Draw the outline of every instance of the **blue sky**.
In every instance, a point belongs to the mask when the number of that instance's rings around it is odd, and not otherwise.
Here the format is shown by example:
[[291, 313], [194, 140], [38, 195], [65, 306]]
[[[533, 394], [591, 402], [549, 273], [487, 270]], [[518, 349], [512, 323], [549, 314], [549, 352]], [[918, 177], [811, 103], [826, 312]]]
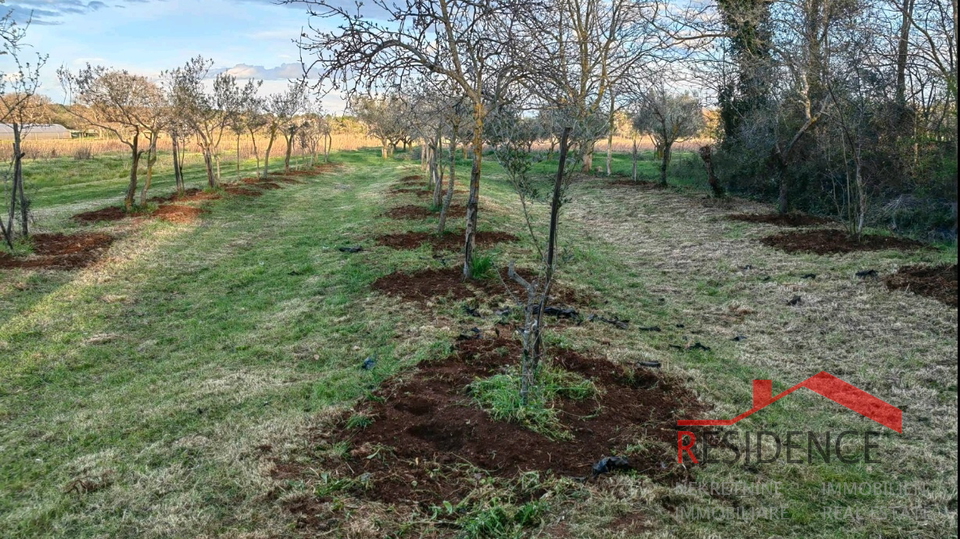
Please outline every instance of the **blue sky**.
[[[264, 93], [282, 91], [287, 79], [300, 73], [298, 49], [293, 41], [308, 23], [305, 5], [278, 5], [270, 0], [6, 0], [0, 10], [12, 9], [19, 21], [33, 13], [33, 21], [25, 40], [36, 52], [50, 55], [44, 71], [41, 92], [62, 103], [64, 96], [55, 73], [62, 64], [74, 70], [89, 62], [155, 77], [163, 70], [181, 65], [191, 57], [200, 54], [215, 61], [215, 68], [229, 69], [238, 76], [264, 79]], [[342, 106], [338, 96], [328, 96], [324, 101], [326, 109], [334, 111]]]

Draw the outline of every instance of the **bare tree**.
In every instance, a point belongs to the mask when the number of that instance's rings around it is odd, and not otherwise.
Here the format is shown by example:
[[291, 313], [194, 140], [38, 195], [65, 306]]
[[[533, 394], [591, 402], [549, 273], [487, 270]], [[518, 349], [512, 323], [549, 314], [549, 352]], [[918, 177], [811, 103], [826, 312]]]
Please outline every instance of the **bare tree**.
[[575, 118], [575, 130], [571, 134], [572, 139], [581, 142], [584, 148], [582, 167], [584, 172], [592, 172], [594, 148], [597, 139], [610, 133], [615, 113], [621, 106], [612, 94], [631, 80], [643, 75], [643, 68], [646, 63], [669, 52], [668, 42], [671, 35], [657, 30], [652, 24], [662, 8], [657, 2], [627, 0], [557, 0], [549, 10], [537, 10], [526, 22], [526, 45], [514, 48], [527, 70], [535, 75], [524, 79], [531, 92], [562, 110], [562, 116]]
[[29, 235], [29, 212], [30, 202], [25, 195], [22, 168], [22, 160], [24, 156], [22, 145], [23, 138], [29, 133], [29, 125], [38, 121], [43, 115], [45, 109], [41, 104], [36, 93], [40, 83], [40, 70], [46, 64], [47, 56], [38, 54], [35, 61], [31, 63], [25, 60], [22, 53], [23, 42], [29, 23], [18, 25], [13, 19], [12, 9], [0, 18], [0, 55], [10, 60], [10, 66], [4, 66], [0, 71], [0, 122], [10, 123], [13, 130], [13, 154], [10, 173], [11, 185], [10, 201], [6, 225], [0, 217], [0, 232], [8, 246], [12, 249], [14, 236], [14, 219], [18, 205], [20, 210], [21, 235], [26, 239]]
[[[472, 109], [473, 129], [472, 145], [473, 161], [468, 199], [464, 252], [464, 278], [472, 278], [480, 183], [483, 157], [483, 127], [490, 103], [495, 102], [502, 89], [516, 79], [518, 73], [510, 69], [506, 51], [515, 36], [516, 23], [522, 12], [531, 8], [531, 3], [520, 0], [491, 0], [481, 3], [465, 0], [439, 0], [435, 3], [424, 3], [417, 0], [390, 1], [376, 0], [371, 5], [377, 17], [365, 17], [358, 5], [356, 10], [333, 0], [314, 0], [306, 3], [318, 7], [316, 18], [337, 20], [338, 28], [332, 31], [319, 30], [311, 25], [312, 33], [303, 38], [300, 46], [303, 51], [316, 57], [313, 64], [321, 66], [323, 78], [339, 85], [363, 86], [388, 85], [416, 73], [432, 73], [448, 79], [468, 98]], [[389, 25], [380, 24], [379, 20], [391, 20]]]
[[141, 147], [141, 137], [146, 136], [153, 140], [158, 136], [164, 101], [160, 88], [143, 76], [131, 74], [125, 70], [111, 70], [104, 67], [87, 65], [75, 75], [62, 66], [58, 71], [61, 82], [67, 92], [80, 107], [70, 107], [71, 111], [87, 122], [113, 134], [131, 150], [131, 161], [129, 182], [124, 201], [127, 212], [132, 209], [137, 190], [139, 164], [144, 151]]

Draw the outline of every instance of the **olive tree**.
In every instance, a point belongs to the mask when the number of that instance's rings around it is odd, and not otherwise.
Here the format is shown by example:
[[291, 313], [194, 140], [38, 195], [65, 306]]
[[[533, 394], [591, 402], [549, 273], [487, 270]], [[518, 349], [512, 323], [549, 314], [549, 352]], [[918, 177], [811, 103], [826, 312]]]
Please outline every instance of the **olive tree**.
[[160, 88], [144, 76], [132, 74], [125, 70], [116, 70], [88, 64], [75, 74], [64, 68], [58, 69], [58, 74], [65, 89], [79, 107], [69, 107], [71, 112], [89, 124], [109, 132], [130, 149], [131, 161], [128, 186], [124, 201], [125, 207], [129, 212], [132, 208], [137, 191], [139, 163], [145, 150], [141, 147], [141, 137], [148, 137], [148, 148], [154, 149], [165, 104]]
[[653, 141], [657, 154], [660, 158], [660, 185], [667, 185], [667, 172], [671, 159], [672, 147], [678, 141], [694, 137], [702, 133], [705, 127], [703, 112], [699, 99], [688, 93], [672, 94], [665, 90], [661, 84], [641, 93], [633, 120], [634, 127], [639, 133], [649, 135]]

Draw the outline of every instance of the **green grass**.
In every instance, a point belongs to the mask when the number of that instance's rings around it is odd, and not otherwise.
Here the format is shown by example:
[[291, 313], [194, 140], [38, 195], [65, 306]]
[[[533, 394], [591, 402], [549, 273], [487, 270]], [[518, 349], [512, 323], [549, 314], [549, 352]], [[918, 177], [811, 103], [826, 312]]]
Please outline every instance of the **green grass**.
[[[376, 246], [372, 238], [381, 232], [433, 231], [435, 220], [400, 222], [379, 217], [390, 206], [428, 201], [385, 196], [388, 183], [420, 169], [403, 158], [382, 162], [375, 151], [337, 153], [342, 168], [255, 198], [229, 197], [208, 203], [210, 213], [194, 224], [114, 222], [83, 228], [68, 220], [73, 213], [120, 203], [126, 180], [123, 156], [28, 162], [25, 171], [40, 231], [103, 230], [119, 237], [103, 264], [80, 272], [4, 271], [0, 283], [0, 537], [97, 537], [292, 536], [294, 521], [281, 502], [295, 496], [329, 495], [355, 535], [377, 537], [428, 530], [472, 537], [840, 537], [956, 537], [956, 310], [852, 277], [866, 267], [885, 273], [905, 264], [956, 261], [956, 246], [909, 253], [883, 252], [827, 257], [784, 255], [755, 242], [771, 229], [722, 220], [723, 213], [757, 208], [744, 200], [713, 208], [683, 193], [704, 183], [692, 163], [670, 178], [681, 192], [608, 189], [589, 179], [575, 187], [561, 219], [558, 282], [601, 298], [581, 311], [615, 315], [637, 326], [662, 326], [663, 332], [643, 332], [590, 323], [545, 333], [546, 346], [570, 348], [623, 363], [655, 359], [713, 406], [710, 417], [732, 417], [750, 406], [752, 378], [772, 378], [778, 391], [824, 369], [907, 408], [904, 434], [880, 439], [886, 460], [877, 466], [767, 466], [751, 469], [711, 465], [695, 471], [701, 481], [782, 482], [781, 493], [768, 499], [737, 499], [743, 507], [790, 506], [789, 520], [748, 522], [683, 519], [673, 507], [731, 507], [733, 502], [654, 483], [641, 474], [617, 475], [586, 484], [563, 478], [520, 476], [513, 486], [529, 496], [521, 501], [486, 476], [466, 503], [430, 514], [382, 511], [377, 506], [357, 507], [350, 493], [366, 487], [361, 478], [337, 477], [317, 466], [315, 477], [275, 481], [261, 447], [316, 468], [314, 457], [325, 450], [342, 456], [350, 447], [317, 448], [309, 435], [393, 375], [407, 373], [417, 362], [445, 357], [460, 329], [479, 323], [450, 300], [415, 308], [370, 292], [370, 283], [388, 273], [440, 266], [427, 247], [405, 252]], [[803, 429], [862, 429], [863, 420], [805, 391], [747, 420], [743, 427], [785, 432], [802, 420]], [[893, 509], [898, 501], [867, 496], [828, 498], [818, 492], [824, 480], [919, 483], [932, 488], [916, 502], [946, 513], [924, 519]], [[517, 199], [489, 156], [481, 191], [480, 228], [525, 236]], [[477, 396], [493, 414], [517, 418], [514, 372], [476, 383]], [[546, 369], [543, 403], [563, 394], [584, 399], [592, 390], [582, 381], [554, 377]], [[535, 264], [536, 252], [526, 242], [497, 247], [495, 263]], [[881, 510], [883, 518], [824, 520], [821, 511], [830, 506]], [[204, 187], [204, 173], [193, 155], [187, 173], [187, 187]], [[171, 171], [160, 166], [153, 194], [173, 191]], [[712, 346], [710, 352], [681, 352], [669, 346], [695, 341]], [[543, 237], [548, 208], [536, 203], [533, 223]], [[629, 157], [617, 155], [614, 172], [629, 174]], [[656, 179], [656, 162], [645, 157], [644, 180]], [[360, 429], [377, 419], [354, 415], [349, 426]], [[547, 183], [553, 164], [543, 161], [535, 171]], [[784, 306], [794, 293], [806, 298], [800, 309]], [[362, 244], [366, 252], [345, 255], [336, 248]], [[469, 161], [459, 161], [458, 182], [469, 177]], [[624, 523], [642, 516], [644, 529], [632, 532]], [[658, 447], [666, 461], [676, 457], [676, 447]], [[378, 358], [374, 370], [359, 368], [370, 355]], [[820, 275], [814, 282], [798, 278], [807, 271]]]
[[549, 365], [542, 365], [537, 374], [537, 384], [528, 397], [528, 401], [525, 405], [520, 397], [521, 379], [519, 365], [505, 373], [474, 381], [468, 388], [469, 393], [495, 420], [515, 422], [551, 438], [559, 440], [571, 439], [570, 433], [565, 430], [561, 423], [555, 408], [556, 401], [561, 398], [582, 400], [596, 395], [597, 389], [593, 383], [573, 373], [561, 370]]

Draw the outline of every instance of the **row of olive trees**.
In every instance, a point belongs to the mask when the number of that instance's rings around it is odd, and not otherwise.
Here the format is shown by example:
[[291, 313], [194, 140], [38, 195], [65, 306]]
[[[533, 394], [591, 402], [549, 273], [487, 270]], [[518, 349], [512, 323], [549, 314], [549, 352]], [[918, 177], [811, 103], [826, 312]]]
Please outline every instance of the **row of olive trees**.
[[[510, 171], [527, 167], [533, 140], [548, 140], [561, 146], [562, 164], [546, 201], [550, 206], [549, 235], [541, 239], [530, 225], [531, 237], [542, 256], [539, 274], [532, 280], [510, 271], [510, 276], [527, 290], [525, 324], [521, 331], [524, 348], [523, 374], [524, 398], [534, 383], [541, 356], [542, 311], [553, 279], [559, 214], [575, 169], [591, 172], [596, 140], [610, 133], [614, 118], [629, 106], [639, 106], [640, 98], [631, 99], [631, 88], [641, 87], [649, 64], [678, 54], [669, 31], [655, 32], [652, 26], [662, 8], [660, 3], [630, 0], [559, 0], [553, 1], [493, 0], [480, 4], [467, 0], [440, 0], [436, 3], [378, 0], [361, 9], [330, 0], [316, 0], [311, 7], [316, 16], [337, 21], [336, 30], [319, 30], [302, 38], [301, 47], [332, 85], [351, 94], [376, 97], [354, 97], [354, 111], [371, 126], [371, 133], [383, 140], [384, 153], [411, 133], [423, 142], [421, 155], [434, 188], [434, 204], [439, 206], [445, 168], [441, 163], [445, 147], [450, 160], [443, 209], [449, 206], [455, 179], [454, 155], [457, 144], [468, 143], [471, 163], [464, 232], [463, 278], [474, 278], [478, 206], [485, 147], [494, 146], [497, 159]], [[524, 171], [513, 176], [526, 206]], [[388, 27], [377, 22], [385, 17], [393, 22]], [[667, 134], [670, 142], [682, 135]], [[658, 21], [666, 28], [673, 23]]]
[[[325, 148], [329, 149], [329, 124], [317, 107], [311, 107], [306, 84], [302, 81], [292, 81], [284, 92], [267, 96], [258, 94], [262, 81], [249, 80], [244, 85], [226, 71], [213, 75], [212, 88], [206, 82], [210, 77], [213, 61], [197, 56], [181, 67], [163, 72], [158, 83], [128, 71], [88, 65], [75, 73], [63, 68], [58, 69], [59, 77], [74, 105], [66, 109], [84, 123], [110, 133], [130, 149], [130, 173], [124, 204], [129, 211], [134, 206], [138, 187], [138, 174], [141, 159], [146, 157], [146, 178], [140, 193], [140, 204], [145, 205], [157, 158], [157, 141], [164, 133], [171, 138], [174, 150], [174, 170], [178, 190], [183, 190], [182, 164], [188, 140], [195, 140], [203, 157], [209, 188], [217, 188], [222, 178], [221, 162], [224, 138], [232, 133], [236, 138], [238, 150], [237, 172], [239, 176], [239, 141], [245, 134], [253, 140], [259, 176], [267, 176], [273, 144], [281, 138], [285, 141], [284, 168], [289, 170], [293, 146], [298, 140], [304, 145], [316, 148], [314, 141], [327, 140]], [[260, 152], [256, 145], [257, 136], [266, 133], [268, 141], [261, 170]]]

